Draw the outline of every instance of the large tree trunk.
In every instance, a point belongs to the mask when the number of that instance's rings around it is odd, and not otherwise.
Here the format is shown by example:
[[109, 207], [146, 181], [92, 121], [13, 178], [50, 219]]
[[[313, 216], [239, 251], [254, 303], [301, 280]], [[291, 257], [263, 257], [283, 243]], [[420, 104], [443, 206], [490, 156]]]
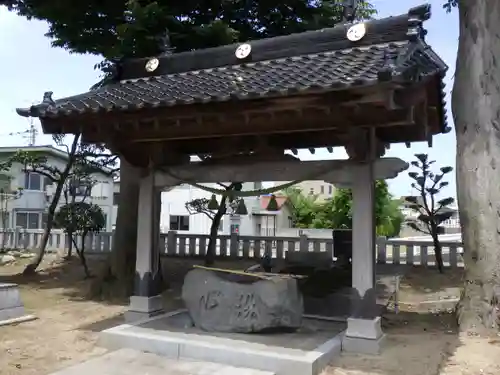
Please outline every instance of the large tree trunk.
[[104, 283], [111, 283], [114, 285], [110, 294], [123, 297], [133, 294], [136, 257], [138, 210], [138, 206], [140, 178], [140, 170], [134, 167], [122, 158], [120, 162], [120, 191], [117, 216], [115, 224], [116, 228], [113, 239], [112, 252], [103, 272], [95, 281], [90, 293], [94, 296], [100, 296], [109, 294], [105, 291]]
[[494, 306], [498, 304], [495, 292], [500, 280], [500, 107], [500, 4], [499, 0], [460, 0], [459, 4], [460, 26], [459, 47], [455, 80], [452, 97], [452, 106], [457, 138], [457, 186], [464, 245], [464, 255], [466, 279], [464, 292], [457, 312], [461, 330], [481, 334], [497, 333], [498, 327], [497, 314]]
[[206, 252], [204, 260], [205, 266], [212, 266], [215, 262], [215, 256], [218, 231], [222, 217], [224, 216], [227, 210], [226, 204], [227, 200], [227, 196], [223, 196], [220, 203], [219, 207], [212, 220], [210, 231], [209, 241]]

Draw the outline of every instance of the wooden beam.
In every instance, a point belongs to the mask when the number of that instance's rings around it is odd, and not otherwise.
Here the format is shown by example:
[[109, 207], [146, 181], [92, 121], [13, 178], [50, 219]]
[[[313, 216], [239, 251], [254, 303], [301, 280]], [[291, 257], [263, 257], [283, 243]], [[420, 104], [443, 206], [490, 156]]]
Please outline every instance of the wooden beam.
[[348, 90], [340, 90], [325, 92], [324, 89], [285, 96], [277, 93], [275, 97], [239, 99], [230, 99], [226, 101], [214, 101], [206, 103], [182, 104], [173, 103], [162, 107], [153, 107], [144, 102], [138, 107], [124, 110], [120, 109], [103, 109], [93, 112], [76, 113], [69, 115], [54, 118], [49, 116], [40, 119], [46, 133], [55, 133], [63, 131], [72, 134], [80, 132], [74, 128], [85, 131], [89, 125], [102, 124], [107, 127], [109, 124], [147, 120], [201, 117], [222, 116], [245, 113], [268, 112], [309, 107], [316, 108], [328, 108], [333, 104], [340, 106], [347, 103], [358, 104], [378, 102], [377, 96], [379, 92], [397, 87], [392, 83], [388, 83], [374, 86], [353, 88]]
[[[370, 157], [369, 153], [370, 147], [369, 145], [370, 141], [370, 132], [377, 129], [351, 129], [351, 130], [344, 139], [346, 143], [345, 143], [344, 147], [350, 159], [361, 161], [366, 160]], [[386, 150], [385, 143], [380, 140], [376, 135], [375, 138], [376, 143], [375, 146], [376, 157], [380, 157], [384, 155]]]
[[392, 99], [394, 103], [397, 108], [405, 108], [417, 105], [425, 100], [427, 96], [427, 88], [425, 84], [420, 84], [420, 85], [407, 88], [403, 89], [395, 90], [393, 93]]
[[[179, 177], [184, 181], [200, 183], [208, 183], [220, 181], [290, 181], [311, 178], [322, 180], [332, 183], [350, 184], [353, 171], [360, 163], [350, 160], [306, 161], [291, 160], [278, 161], [270, 160], [260, 160], [254, 161], [248, 160], [244, 163], [233, 162], [226, 160], [226, 163], [206, 165], [202, 163], [193, 163], [177, 167], [171, 167], [162, 172], [158, 172], [156, 179], [157, 186], [173, 186], [181, 182], [174, 177]], [[376, 160], [374, 165], [375, 177], [379, 179], [394, 178], [401, 172], [408, 168], [408, 164], [399, 158], [383, 158]]]
[[172, 121], [163, 124], [160, 132], [153, 128], [153, 122], [142, 122], [136, 131], [132, 129], [118, 133], [113, 129], [99, 128], [95, 134], [85, 133], [85, 139], [92, 142], [101, 142], [111, 138], [118, 139], [132, 143], [152, 142], [193, 139], [199, 138], [234, 137], [242, 137], [259, 135], [300, 133], [315, 132], [327, 130], [366, 127], [387, 127], [412, 125], [411, 109], [404, 109], [392, 111], [387, 111], [382, 108], [365, 115], [354, 110], [348, 113], [344, 112], [344, 117], [327, 116], [316, 111], [312, 112], [294, 111], [281, 112], [279, 115], [263, 114], [247, 117], [242, 115], [226, 118], [224, 122], [199, 123], [193, 120], [189, 121], [187, 119], [182, 122]]

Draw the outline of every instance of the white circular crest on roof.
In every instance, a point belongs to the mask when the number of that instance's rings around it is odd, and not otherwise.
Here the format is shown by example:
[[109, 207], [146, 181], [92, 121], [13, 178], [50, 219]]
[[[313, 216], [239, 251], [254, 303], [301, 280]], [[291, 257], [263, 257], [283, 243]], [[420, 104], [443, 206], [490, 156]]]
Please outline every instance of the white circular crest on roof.
[[239, 59], [242, 59], [247, 58], [250, 54], [252, 49], [250, 44], [240, 44], [242, 45], [238, 46], [235, 52], [235, 56]]
[[366, 33], [366, 27], [364, 23], [360, 23], [358, 24], [352, 25], [348, 30], [346, 35], [348, 40], [353, 42], [361, 40], [365, 35]]
[[146, 71], [148, 72], [152, 72], [156, 70], [158, 68], [159, 64], [159, 60], [157, 58], [153, 58], [149, 60], [148, 60], [145, 66]]

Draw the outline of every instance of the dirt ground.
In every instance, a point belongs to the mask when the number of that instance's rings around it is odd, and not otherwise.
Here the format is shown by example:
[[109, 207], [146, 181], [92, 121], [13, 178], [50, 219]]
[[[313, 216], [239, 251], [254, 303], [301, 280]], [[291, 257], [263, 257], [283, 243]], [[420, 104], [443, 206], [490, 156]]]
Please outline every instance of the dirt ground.
[[[387, 343], [381, 356], [343, 355], [326, 370], [323, 375], [478, 375], [485, 374], [500, 375], [500, 339], [493, 340], [459, 337], [452, 311], [460, 290], [461, 276], [458, 271], [440, 275], [434, 270], [412, 269], [402, 278], [399, 296], [399, 312], [395, 313], [393, 304], [383, 318], [384, 329], [387, 334]], [[0, 282], [15, 282], [19, 285], [27, 311], [37, 316], [37, 320], [13, 326], [0, 327], [0, 375], [44, 375], [104, 353], [105, 349], [96, 346], [98, 331], [122, 323], [122, 314], [126, 307], [125, 301], [94, 302], [84, 298], [89, 282], [82, 278], [83, 274], [78, 262], [64, 262], [51, 256], [42, 265], [43, 271], [32, 278], [27, 279], [17, 275], [24, 268], [22, 263], [0, 267]], [[169, 259], [166, 276], [170, 273], [172, 289], [164, 294], [167, 309], [175, 309], [181, 306], [178, 287], [183, 273], [189, 266], [182, 262]], [[90, 260], [90, 267], [96, 269], [96, 260]]]

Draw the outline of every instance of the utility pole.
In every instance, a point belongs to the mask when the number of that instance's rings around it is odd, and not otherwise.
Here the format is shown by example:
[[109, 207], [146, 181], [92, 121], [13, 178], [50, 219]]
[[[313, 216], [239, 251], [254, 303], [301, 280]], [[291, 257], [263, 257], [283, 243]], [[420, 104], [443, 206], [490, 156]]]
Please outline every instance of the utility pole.
[[20, 136], [25, 139], [28, 139], [28, 145], [33, 147], [36, 143], [36, 139], [38, 134], [38, 131], [34, 123], [34, 119], [30, 117], [29, 120], [29, 127], [27, 130], [19, 132], [12, 132], [7, 134], [10, 136]]

